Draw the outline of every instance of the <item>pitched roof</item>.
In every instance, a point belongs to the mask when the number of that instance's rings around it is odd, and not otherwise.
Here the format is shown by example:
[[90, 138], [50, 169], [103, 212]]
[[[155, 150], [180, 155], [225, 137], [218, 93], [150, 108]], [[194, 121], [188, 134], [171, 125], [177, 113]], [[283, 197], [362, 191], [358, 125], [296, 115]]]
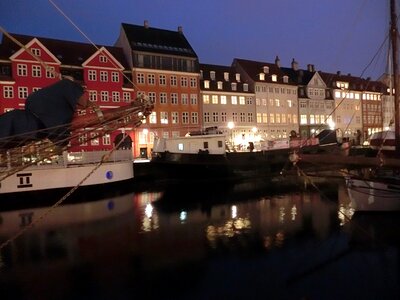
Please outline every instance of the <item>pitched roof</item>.
[[[93, 46], [92, 44], [70, 41], [47, 38], [16, 34], [11, 33], [10, 35], [21, 43], [25, 45], [35, 38], [36, 38], [55, 56], [61, 61], [63, 65], [81, 66], [83, 63], [97, 51], [96, 47], [99, 49], [104, 45], [99, 45]], [[4, 35], [0, 47], [0, 59], [8, 60], [14, 53], [21, 49], [21, 47]], [[104, 46], [125, 68], [129, 68], [126, 61], [124, 54], [121, 48], [112, 46]]]
[[[233, 64], [234, 65], [240, 65], [251, 79], [256, 82], [279, 83], [284, 83], [283, 76], [289, 76], [283, 72], [281, 68], [276, 64], [264, 62], [248, 60], [235, 58]], [[260, 80], [259, 75], [260, 73], [264, 73], [266, 75], [264, 80]], [[277, 75], [277, 81], [272, 81], [272, 75]], [[264, 72], [264, 67], [268, 67], [268, 73], [265, 73]], [[297, 84], [289, 80], [289, 82], [284, 84]]]
[[[253, 93], [249, 89], [249, 85], [247, 91], [244, 91], [243, 85], [247, 83], [242, 80], [237, 80], [236, 76], [237, 72], [232, 66], [227, 66], [211, 64], [200, 64], [200, 69], [202, 72], [201, 89], [204, 89], [204, 80], [208, 80], [210, 88], [205, 90], [216, 91], [221, 91], [221, 89], [218, 89], [218, 82], [222, 82], [222, 91], [230, 92]], [[215, 79], [211, 79], [211, 73], [213, 70], [215, 73]], [[232, 83], [236, 83], [236, 90], [232, 90]], [[225, 72], [230, 75], [227, 81], [225, 77]]]
[[173, 31], [130, 24], [122, 23], [122, 27], [130, 44], [131, 50], [168, 54], [197, 58], [197, 55], [185, 37], [182, 31]]
[[346, 74], [320, 72], [321, 77], [327, 85], [327, 87], [334, 88], [336, 87], [336, 82], [349, 82], [349, 90], [376, 92], [387, 93], [387, 86], [383, 83], [379, 81], [373, 81], [368, 78], [364, 78], [352, 76], [350, 74], [344, 75]]

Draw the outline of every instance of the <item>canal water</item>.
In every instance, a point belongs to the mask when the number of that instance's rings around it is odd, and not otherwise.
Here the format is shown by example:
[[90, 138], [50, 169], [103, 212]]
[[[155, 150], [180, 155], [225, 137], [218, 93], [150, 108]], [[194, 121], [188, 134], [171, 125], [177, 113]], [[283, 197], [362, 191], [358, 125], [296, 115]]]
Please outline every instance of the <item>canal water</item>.
[[164, 182], [145, 187], [133, 186], [131, 192], [108, 198], [66, 202], [57, 208], [39, 207], [0, 211], [0, 294], [1, 299], [400, 299], [399, 274], [399, 247], [400, 221], [399, 214], [379, 215], [357, 215], [352, 212], [346, 190], [341, 180], [315, 186], [285, 182], [267, 182], [263, 180], [250, 180], [241, 182]]

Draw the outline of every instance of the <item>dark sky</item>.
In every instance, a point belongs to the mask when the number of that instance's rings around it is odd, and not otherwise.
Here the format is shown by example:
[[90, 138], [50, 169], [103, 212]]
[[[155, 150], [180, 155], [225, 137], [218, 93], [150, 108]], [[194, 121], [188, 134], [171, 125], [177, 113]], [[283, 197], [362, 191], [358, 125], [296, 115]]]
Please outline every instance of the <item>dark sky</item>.
[[[379, 51], [386, 38], [389, 27], [389, 0], [135, 0], [0, 0], [0, 25], [8, 32], [76, 41], [89, 42], [82, 32], [96, 44], [113, 45], [119, 34], [121, 22], [142, 25], [144, 20], [148, 20], [151, 27], [174, 30], [179, 26], [183, 27], [184, 34], [198, 55], [201, 63], [230, 65], [234, 57], [269, 62], [273, 63], [277, 54], [283, 67], [289, 67], [293, 57], [298, 61], [300, 68], [306, 68], [308, 64], [314, 64], [316, 69], [328, 72], [339, 71], [357, 76], [377, 78], [386, 70], [387, 44]], [[55, 8], [52, 2], [56, 4], [66, 16], [78, 26], [78, 30]]]

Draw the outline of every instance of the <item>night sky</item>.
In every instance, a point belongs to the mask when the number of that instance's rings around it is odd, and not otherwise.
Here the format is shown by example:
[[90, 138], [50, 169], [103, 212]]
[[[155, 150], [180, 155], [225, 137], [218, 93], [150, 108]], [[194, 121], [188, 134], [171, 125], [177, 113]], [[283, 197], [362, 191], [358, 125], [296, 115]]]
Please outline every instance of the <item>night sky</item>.
[[196, 52], [201, 63], [229, 65], [236, 58], [274, 62], [276, 55], [280, 58], [282, 67], [289, 67], [293, 57], [299, 64], [300, 68], [306, 68], [308, 64], [314, 64], [316, 69], [334, 73], [339, 70], [343, 73], [376, 79], [386, 70], [387, 44], [379, 51], [387, 36], [389, 27], [389, 1], [385, 0], [148, 0], [140, 1], [118, 0], [0, 0], [0, 24], [7, 32], [76, 41], [89, 42], [87, 38], [81, 33], [53, 6], [52, 1], [70, 18], [87, 37], [96, 44], [113, 45], [118, 36], [121, 22], [142, 25], [144, 20], [148, 20], [150, 26], [170, 30], [177, 30], [177, 26], [182, 26], [186, 37]]

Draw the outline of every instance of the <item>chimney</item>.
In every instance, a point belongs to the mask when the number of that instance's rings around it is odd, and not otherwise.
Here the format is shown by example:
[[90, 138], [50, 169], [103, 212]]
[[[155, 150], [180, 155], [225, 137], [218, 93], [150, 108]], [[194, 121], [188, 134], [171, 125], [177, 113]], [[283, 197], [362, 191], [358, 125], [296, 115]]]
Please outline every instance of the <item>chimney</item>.
[[298, 69], [298, 61], [297, 63], [293, 57], [291, 64], [293, 70], [297, 71]]
[[178, 31], [179, 33], [183, 33], [183, 27], [182, 26], [178, 26]]
[[341, 71], [337, 71], [337, 75], [341, 75]]
[[314, 65], [312, 64], [308, 64], [307, 66], [307, 70], [310, 72], [314, 72], [315, 70]]
[[280, 68], [280, 60], [278, 56], [276, 56], [275, 61], [276, 66]]
[[144, 28], [147, 28], [145, 29], [149, 28], [149, 24], [148, 20], [144, 20]]

